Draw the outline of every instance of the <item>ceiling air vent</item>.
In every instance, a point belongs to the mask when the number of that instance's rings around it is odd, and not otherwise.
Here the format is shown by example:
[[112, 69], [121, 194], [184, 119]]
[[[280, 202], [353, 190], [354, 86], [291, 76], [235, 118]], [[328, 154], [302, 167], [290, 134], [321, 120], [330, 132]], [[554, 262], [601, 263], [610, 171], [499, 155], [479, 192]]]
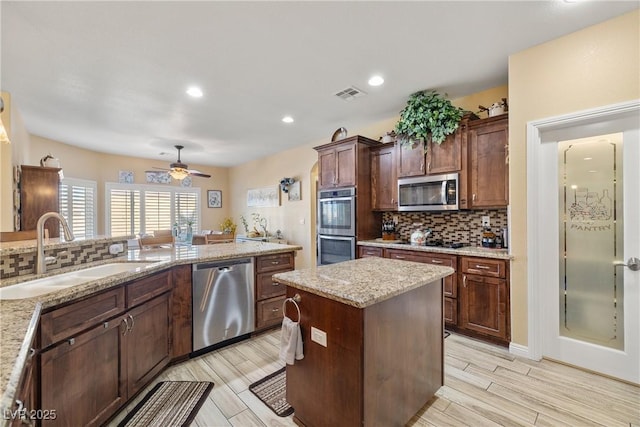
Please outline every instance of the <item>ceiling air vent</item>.
[[345, 101], [350, 101], [356, 98], [366, 95], [366, 93], [359, 89], [353, 86], [350, 86], [334, 94], [338, 97]]

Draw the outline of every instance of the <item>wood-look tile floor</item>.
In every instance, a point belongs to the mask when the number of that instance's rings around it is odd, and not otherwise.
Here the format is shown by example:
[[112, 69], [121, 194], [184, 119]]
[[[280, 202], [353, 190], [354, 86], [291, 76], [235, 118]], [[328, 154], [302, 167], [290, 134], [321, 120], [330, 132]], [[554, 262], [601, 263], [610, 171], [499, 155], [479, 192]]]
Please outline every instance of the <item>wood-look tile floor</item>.
[[[445, 341], [445, 384], [410, 422], [407, 426], [601, 426], [640, 427], [640, 388], [546, 360], [538, 362], [514, 356], [505, 349], [451, 333]], [[109, 424], [115, 426], [158, 381], [175, 380], [210, 380], [216, 384], [192, 425], [201, 427], [236, 426], [240, 427], [263, 426], [296, 426], [291, 417], [279, 418], [247, 389], [250, 384], [283, 366], [278, 359], [279, 330], [273, 330], [250, 339], [170, 367], [151, 384]]]

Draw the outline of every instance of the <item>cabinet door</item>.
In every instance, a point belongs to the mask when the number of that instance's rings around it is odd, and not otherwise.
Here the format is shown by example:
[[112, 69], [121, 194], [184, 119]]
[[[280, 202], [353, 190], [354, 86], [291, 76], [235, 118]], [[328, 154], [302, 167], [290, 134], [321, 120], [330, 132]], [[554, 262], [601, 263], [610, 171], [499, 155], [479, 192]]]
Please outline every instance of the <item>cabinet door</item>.
[[471, 199], [470, 208], [503, 207], [507, 206], [509, 201], [508, 196], [508, 120], [505, 118], [497, 121], [493, 121], [481, 126], [472, 128], [469, 132], [470, 168], [469, 174]]
[[396, 148], [397, 158], [397, 178], [406, 177], [425, 175], [425, 159], [424, 142], [415, 142], [412, 146], [404, 145], [398, 143]]
[[[283, 316], [282, 310], [285, 297], [284, 295], [257, 302], [256, 305], [256, 330], [257, 330], [273, 326], [281, 323]], [[297, 314], [290, 318], [297, 318]]]
[[[257, 301], [266, 299], [278, 296], [284, 295], [286, 291], [286, 286], [272, 280], [273, 272], [266, 273], [256, 273], [256, 299]], [[282, 271], [289, 271], [288, 269]]]
[[336, 180], [336, 186], [340, 187], [351, 186], [356, 186], [356, 159], [357, 143], [352, 144], [348, 144], [336, 147], [336, 169], [337, 173]]
[[372, 210], [397, 210], [397, 170], [395, 162], [395, 149], [393, 145], [389, 145], [378, 150], [372, 150], [370, 155], [371, 165], [371, 178]]
[[460, 307], [459, 326], [465, 329], [507, 340], [509, 339], [509, 333], [507, 329], [507, 291], [506, 280], [496, 278], [465, 274], [461, 274], [462, 278], [462, 286], [459, 293]]
[[126, 399], [126, 391], [120, 359], [124, 336], [120, 326], [121, 318], [101, 324], [86, 332], [62, 342], [57, 346], [41, 354], [41, 409], [56, 409], [56, 418], [52, 420], [42, 420], [42, 426], [101, 425]]
[[461, 171], [461, 146], [462, 140], [460, 127], [454, 134], [448, 135], [446, 139], [440, 145], [430, 141], [427, 152], [427, 163], [426, 174], [441, 174]]
[[128, 330], [126, 334], [126, 356], [125, 360], [127, 376], [127, 389], [129, 396], [134, 394], [143, 387], [159, 372], [168, 364], [170, 356], [169, 333], [169, 293], [166, 293], [126, 313], [126, 318], [128, 322]]
[[337, 171], [336, 168], [337, 163], [336, 160], [336, 152], [335, 148], [329, 148], [318, 151], [318, 186], [320, 189], [333, 188], [336, 184]]
[[[58, 168], [39, 167], [23, 165], [21, 168], [21, 179], [20, 183], [21, 193], [21, 230], [35, 230], [38, 219], [43, 214], [50, 211], [59, 212], [59, 189], [60, 181]], [[59, 237], [60, 223], [55, 219], [50, 219], [45, 223], [45, 227], [48, 231], [50, 237]]]

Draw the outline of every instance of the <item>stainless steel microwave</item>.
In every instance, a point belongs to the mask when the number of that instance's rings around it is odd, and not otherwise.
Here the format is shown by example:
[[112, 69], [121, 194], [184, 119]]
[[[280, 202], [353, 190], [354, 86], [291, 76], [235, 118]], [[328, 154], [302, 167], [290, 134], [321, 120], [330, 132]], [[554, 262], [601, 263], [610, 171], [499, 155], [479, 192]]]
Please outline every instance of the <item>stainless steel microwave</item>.
[[453, 174], [433, 175], [398, 179], [398, 211], [434, 211], [459, 210], [459, 176], [457, 172]]

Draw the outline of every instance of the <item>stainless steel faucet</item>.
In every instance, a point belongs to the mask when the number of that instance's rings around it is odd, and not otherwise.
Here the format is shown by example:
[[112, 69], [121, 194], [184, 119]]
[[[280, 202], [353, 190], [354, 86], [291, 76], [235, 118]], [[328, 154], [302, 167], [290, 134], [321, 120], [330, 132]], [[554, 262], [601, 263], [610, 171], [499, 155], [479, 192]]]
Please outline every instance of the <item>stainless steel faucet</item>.
[[[42, 274], [46, 272], [47, 261], [44, 255], [44, 223], [50, 218], [56, 218], [61, 222], [63, 229], [66, 242], [67, 241], [73, 241], [75, 238], [63, 216], [57, 212], [46, 212], [37, 220], [37, 244], [36, 267], [36, 274]], [[49, 264], [56, 261], [56, 257], [51, 257]]]

